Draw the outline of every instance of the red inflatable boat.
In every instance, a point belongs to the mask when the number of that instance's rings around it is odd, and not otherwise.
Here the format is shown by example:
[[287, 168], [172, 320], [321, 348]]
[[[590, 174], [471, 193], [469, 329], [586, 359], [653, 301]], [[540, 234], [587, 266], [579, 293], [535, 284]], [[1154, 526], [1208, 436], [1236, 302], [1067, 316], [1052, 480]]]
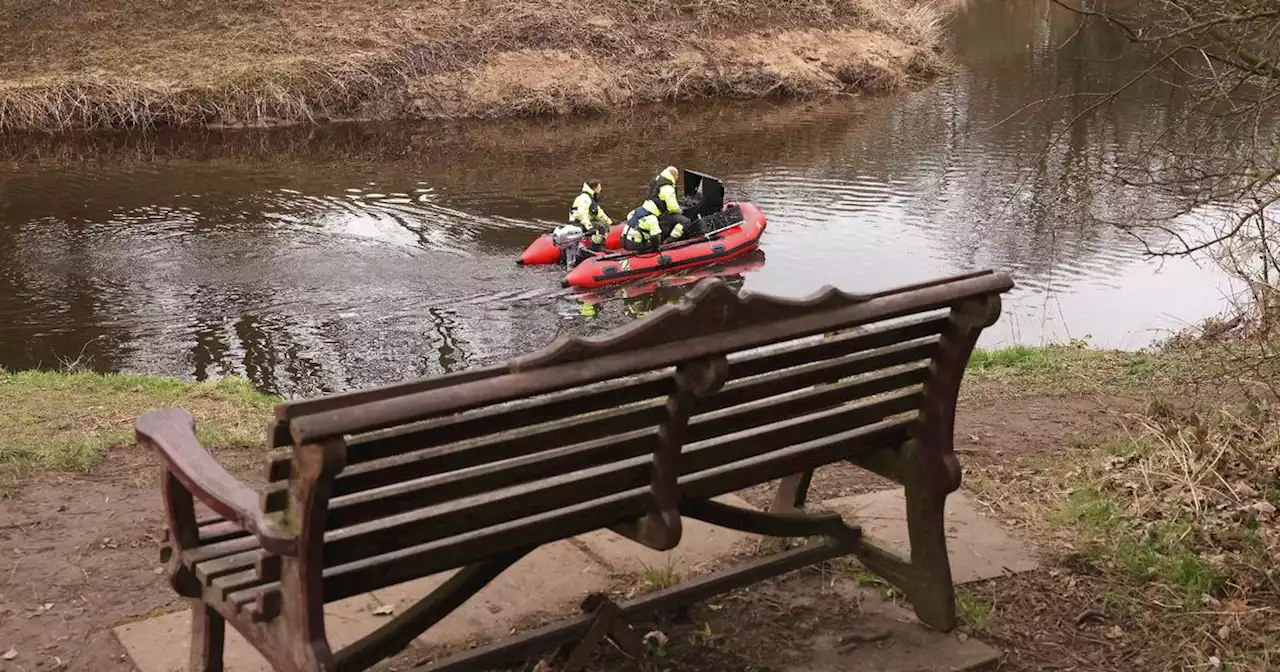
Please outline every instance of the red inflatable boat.
[[664, 245], [657, 252], [643, 253], [616, 253], [590, 257], [577, 264], [566, 276], [563, 285], [581, 288], [594, 288], [727, 260], [746, 254], [757, 248], [761, 236], [766, 226], [766, 219], [755, 204], [747, 202], [726, 204], [723, 210], [703, 219], [703, 227], [714, 226], [713, 230], [697, 237]]
[[[683, 170], [683, 196], [680, 200], [685, 216], [692, 218], [704, 218], [704, 222], [710, 225], [710, 229], [704, 227], [703, 232], [723, 227], [725, 215], [723, 183], [717, 178], [690, 170]], [[555, 234], [549, 233], [540, 236], [532, 242], [517, 261], [518, 265], [546, 265], [562, 263], [569, 257], [583, 258], [595, 254], [584, 249], [588, 240], [581, 238], [579, 242], [573, 242], [584, 233], [580, 228], [564, 226], [557, 229], [567, 229], [562, 235], [566, 236], [558, 246]], [[608, 231], [605, 243], [606, 251], [621, 251], [621, 237], [623, 226], [620, 222], [611, 226]], [[575, 246], [581, 246], [581, 250], [575, 250]]]

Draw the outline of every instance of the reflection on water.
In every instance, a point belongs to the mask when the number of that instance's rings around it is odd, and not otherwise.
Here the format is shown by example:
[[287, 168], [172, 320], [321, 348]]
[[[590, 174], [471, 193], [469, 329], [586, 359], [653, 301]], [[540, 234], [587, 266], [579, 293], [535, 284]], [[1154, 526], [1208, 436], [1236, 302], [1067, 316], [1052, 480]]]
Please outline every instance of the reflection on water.
[[983, 338], [987, 344], [1085, 336], [1105, 345], [1141, 346], [1158, 330], [1215, 313], [1225, 286], [1221, 277], [1186, 260], [1155, 266], [1135, 242], [1083, 215], [1082, 205], [1119, 218], [1155, 197], [1108, 187], [1091, 178], [1095, 168], [1119, 160], [1187, 104], [1158, 81], [1143, 82], [1118, 103], [1072, 127], [1066, 122], [1147, 64], [1115, 37], [1092, 31], [1076, 33], [1077, 17], [1040, 2], [974, 2], [953, 22], [957, 71], [926, 90], [886, 99], [637, 110], [633, 116], [478, 124], [340, 126], [255, 133], [199, 133], [95, 137], [70, 141], [39, 137], [5, 139], [0, 155], [0, 366], [54, 366], [76, 358], [100, 370], [128, 369], [190, 376], [247, 375], [258, 387], [295, 396], [475, 367], [543, 344], [559, 332], [598, 333], [673, 300], [689, 287], [680, 278], [583, 297], [561, 289], [555, 268], [519, 268], [512, 262], [533, 236], [559, 222], [583, 178], [604, 180], [604, 206], [617, 218], [637, 203], [652, 172], [669, 163], [700, 169], [725, 179], [731, 197], [758, 201], [771, 222], [759, 258], [722, 271], [750, 290], [805, 296], [827, 282], [851, 291], [868, 291], [977, 267], [1006, 267], [1019, 283], [1002, 321]]

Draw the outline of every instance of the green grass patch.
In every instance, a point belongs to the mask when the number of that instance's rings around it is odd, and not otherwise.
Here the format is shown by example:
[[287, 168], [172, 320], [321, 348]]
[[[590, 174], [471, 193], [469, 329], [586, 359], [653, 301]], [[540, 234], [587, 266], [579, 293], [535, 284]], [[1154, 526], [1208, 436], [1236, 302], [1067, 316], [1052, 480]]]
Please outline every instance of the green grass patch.
[[959, 592], [956, 596], [956, 609], [957, 615], [961, 622], [971, 627], [977, 628], [982, 626], [991, 616], [992, 608], [990, 604], [975, 596]]
[[0, 371], [0, 471], [42, 470], [87, 471], [112, 447], [134, 443], [134, 421], [139, 414], [164, 406], [178, 406], [190, 411], [196, 419], [198, 436], [205, 445], [233, 447], [263, 445], [266, 421], [277, 398], [259, 393], [244, 379], [232, 378], [198, 383], [144, 375], [28, 371], [13, 373]]
[[856, 581], [859, 586], [875, 590], [880, 597], [885, 600], [892, 600], [901, 598], [902, 594], [895, 586], [883, 578], [865, 569], [854, 561], [850, 561], [842, 565], [842, 569], [849, 577]]
[[1060, 522], [1074, 527], [1085, 536], [1086, 541], [1092, 542], [1110, 535], [1125, 521], [1120, 505], [1109, 495], [1093, 488], [1081, 488], [1074, 491], [1065, 499], [1056, 512], [1055, 518]]
[[975, 349], [968, 362], [966, 380], [980, 387], [986, 384], [1002, 384], [1004, 392], [1022, 392], [1034, 394], [1066, 394], [1086, 392], [1130, 392], [1148, 388], [1154, 380], [1168, 372], [1174, 363], [1172, 359], [1144, 352], [1133, 352], [1087, 348], [1081, 341], [1070, 344], [1037, 346], [1016, 345], [995, 349]]
[[972, 354], [968, 365], [970, 370], [983, 372], [992, 371], [1009, 371], [1021, 373], [1031, 373], [1057, 370], [1061, 365], [1061, 355], [1056, 348], [1016, 345], [998, 349], [976, 349]]
[[667, 589], [679, 585], [682, 579], [678, 571], [670, 561], [665, 566], [645, 566], [642, 578], [642, 584], [641, 588], [643, 592], [648, 592]]
[[1153, 582], [1160, 584], [1167, 594], [1172, 594], [1188, 609], [1197, 608], [1203, 595], [1214, 595], [1222, 587], [1223, 577], [1201, 558], [1194, 544], [1198, 538], [1191, 523], [1179, 519], [1148, 521], [1134, 518], [1112, 495], [1094, 488], [1081, 488], [1074, 491], [1064, 500], [1055, 513], [1056, 520], [1077, 532], [1080, 549], [1089, 557], [1113, 570], [1116, 577], [1137, 590]]

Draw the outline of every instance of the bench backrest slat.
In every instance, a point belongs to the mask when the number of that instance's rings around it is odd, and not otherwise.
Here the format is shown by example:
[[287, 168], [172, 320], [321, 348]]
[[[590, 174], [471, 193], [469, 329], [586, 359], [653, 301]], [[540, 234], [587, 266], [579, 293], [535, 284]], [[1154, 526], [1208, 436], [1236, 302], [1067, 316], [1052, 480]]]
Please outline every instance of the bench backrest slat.
[[[599, 419], [581, 418], [581, 413], [615, 409], [607, 419], [621, 433], [654, 421], [655, 406], [661, 406], [670, 390], [671, 379], [667, 371], [613, 381], [504, 405], [493, 406], [434, 420], [423, 421], [354, 437], [348, 443], [348, 466], [335, 483], [335, 495], [394, 482], [371, 477], [371, 471], [352, 468], [365, 462], [385, 461], [392, 456], [404, 456], [386, 464], [405, 480], [437, 473], [435, 464], [453, 458], [439, 468], [456, 469], [520, 454], [497, 451], [470, 463], [456, 461], [456, 450], [434, 455], [428, 449], [477, 437], [494, 436], [503, 431], [544, 423], [543, 435], [561, 432], [560, 445], [587, 440]], [[717, 398], [725, 399], [730, 389], [743, 389], [735, 380], [869, 350], [915, 338], [938, 335], [947, 323], [946, 314], [934, 315], [825, 339], [791, 343], [784, 347], [745, 353], [730, 360], [727, 387]], [[273, 455], [267, 480], [287, 480], [292, 457], [288, 451]], [[577, 416], [577, 423], [549, 424]], [[637, 403], [649, 403], [645, 408], [619, 408]], [[864, 367], [853, 372], [872, 370]]]
[[[520, 461], [520, 470], [503, 475], [508, 485], [535, 479], [548, 469], [555, 473], [649, 452], [654, 448], [652, 433], [665, 416], [665, 398], [659, 397], [605, 414], [593, 413], [569, 417], [557, 422], [500, 432], [443, 446], [435, 446], [355, 465], [335, 478], [328, 526], [332, 528], [361, 519], [349, 516], [366, 514], [338, 513], [347, 503], [343, 496], [374, 488], [384, 488], [368, 498], [369, 517], [408, 506], [423, 506], [453, 497], [463, 497], [498, 486], [496, 479], [423, 479], [427, 477], [536, 454], [548, 454], [548, 461], [534, 466]], [[801, 413], [924, 382], [928, 375], [927, 361], [934, 353], [938, 338], [929, 337], [863, 352], [860, 346], [880, 340], [873, 334], [859, 343], [856, 337], [806, 344], [806, 348], [830, 354], [832, 344], [853, 351], [841, 357], [804, 364], [771, 374], [739, 379], [698, 403], [690, 423], [690, 441], [750, 425], [760, 419], [757, 410], [782, 415]], [[830, 381], [916, 362], [915, 366], [897, 374], [835, 384]], [[268, 494], [270, 511], [284, 507], [286, 491], [283, 484]], [[830, 385], [782, 400], [768, 399], [826, 383]], [[580, 451], [557, 450], [559, 446], [587, 445]], [[643, 429], [651, 430], [645, 438], [627, 434]], [[593, 441], [606, 447], [602, 450], [593, 450]], [[395, 484], [407, 484], [396, 490], [384, 489]], [[793, 362], [817, 358], [797, 357]], [[732, 408], [739, 405], [751, 405], [741, 410]]]
[[[610, 525], [647, 503], [650, 493], [647, 485], [605, 497], [513, 520], [497, 526], [477, 528], [465, 534], [366, 557], [326, 569], [324, 573], [323, 588], [327, 599], [337, 600], [474, 562], [505, 549], [547, 543]], [[814, 440], [729, 465], [682, 476], [679, 480], [681, 491], [691, 497], [712, 497], [831, 462], [847, 451], [901, 443], [910, 432], [910, 420], [892, 419], [886, 421]], [[247, 603], [251, 595], [240, 599]]]
[[[822, 299], [836, 307], [794, 311], [794, 316], [753, 326], [737, 326], [738, 316], [734, 316], [734, 328], [727, 331], [708, 329], [708, 333], [665, 346], [639, 347], [579, 361], [522, 371], [520, 361], [512, 361], [512, 373], [319, 413], [295, 419], [290, 423], [295, 440], [306, 442], [344, 434], [362, 433], [461, 412], [488, 405], [564, 390], [587, 384], [658, 369], [692, 359], [723, 354], [948, 307], [970, 297], [996, 294], [1012, 285], [1004, 274], [983, 274], [945, 284], [933, 283], [912, 293], [894, 293], [866, 300]], [[547, 357], [562, 357], [560, 353], [585, 348], [592, 351], [609, 345], [572, 337], [563, 337]], [[653, 330], [685, 323], [671, 320], [682, 315], [667, 310], [666, 326], [657, 318], [646, 329]], [[699, 286], [713, 288], [707, 291], [730, 291], [722, 282]]]
[[[424, 449], [529, 426], [552, 422], [586, 413], [607, 410], [665, 396], [671, 391], [670, 371], [661, 371], [607, 382], [507, 404], [485, 407], [466, 413], [408, 424], [354, 436], [348, 440], [348, 465], [356, 465], [410, 452], [419, 453]], [[273, 456], [268, 481], [287, 480], [292, 456], [286, 452]]]
[[[488, 491], [463, 500], [455, 500], [424, 508], [406, 501], [402, 512], [390, 515], [388, 510], [370, 520], [326, 534], [325, 555], [326, 567], [353, 561], [374, 554], [400, 549], [460, 534], [477, 527], [486, 527], [572, 505], [587, 499], [623, 492], [647, 484], [652, 477], [653, 458], [646, 454], [501, 490]], [[681, 455], [680, 474], [686, 474], [727, 464], [880, 421], [896, 414], [916, 411], [922, 396], [920, 390], [909, 390], [856, 406], [841, 406], [748, 429], [687, 445]], [[483, 469], [502, 472], [504, 464], [493, 464]], [[341, 516], [338, 505], [330, 508], [330, 515]], [[755, 416], [772, 419], [766, 412]]]
[[944, 312], [924, 315], [824, 337], [819, 340], [809, 339], [747, 353], [729, 358], [728, 380], [771, 373], [779, 369], [792, 367], [917, 339], [941, 334], [948, 323], [948, 315]]
[[320, 413], [357, 404], [369, 403], [413, 393], [443, 388], [465, 382], [480, 380], [500, 375], [506, 372], [505, 365], [493, 365], [485, 367], [465, 370], [437, 376], [427, 377], [365, 389], [300, 400], [278, 404], [273, 411], [277, 420], [286, 421], [299, 417]]
[[[476, 459], [454, 471], [436, 468], [437, 477], [404, 479], [373, 491], [368, 490], [332, 499], [326, 523], [330, 529], [353, 525], [393, 514], [479, 495], [497, 489], [529, 483], [573, 471], [651, 454], [656, 444], [656, 423], [650, 423], [626, 433], [604, 432], [595, 440], [540, 451], [522, 450], [523, 457], [507, 458], [514, 451], [505, 451], [489, 460]], [[935, 344], [926, 342], [910, 348], [895, 348], [896, 352], [912, 354], [913, 365], [847, 380], [837, 379], [877, 368], [874, 364], [889, 365], [901, 364], [896, 359], [886, 360], [873, 354], [852, 360], [853, 367], [830, 366], [805, 373], [826, 373], [834, 382], [814, 388], [810, 378], [788, 379], [782, 376], [744, 381], [756, 384], [706, 398], [703, 411], [691, 417], [686, 440], [693, 443], [787, 419], [822, 412], [832, 407], [900, 389], [918, 389], [928, 376], [927, 358]], [[581, 498], [595, 498], [609, 493], [590, 490], [584, 486], [576, 495]], [[404, 469], [418, 470], [417, 461], [399, 466], [386, 476], [401, 476]], [[502, 444], [488, 444], [487, 451]]]
[[[1013, 282], [1006, 276], [989, 270], [973, 272], [868, 294], [850, 294], [827, 285], [808, 298], [793, 299], [735, 291], [725, 283], [715, 280], [699, 282], [680, 304], [663, 306], [642, 320], [633, 322], [600, 337], [588, 338], [565, 334], [541, 350], [512, 360], [509, 365], [512, 371], [525, 371], [592, 358], [607, 354], [668, 345], [688, 346], [687, 342], [711, 332], [728, 333], [746, 330], [757, 340], [756, 346], [795, 339], [839, 328], [911, 314], [942, 307], [988, 288], [1010, 288]], [[813, 330], [809, 326], [817, 316], [835, 317], [837, 321]], [[752, 347], [744, 342], [731, 350]], [[680, 352], [683, 348], [666, 348], [667, 352]], [[687, 351], [686, 357], [702, 356]]]

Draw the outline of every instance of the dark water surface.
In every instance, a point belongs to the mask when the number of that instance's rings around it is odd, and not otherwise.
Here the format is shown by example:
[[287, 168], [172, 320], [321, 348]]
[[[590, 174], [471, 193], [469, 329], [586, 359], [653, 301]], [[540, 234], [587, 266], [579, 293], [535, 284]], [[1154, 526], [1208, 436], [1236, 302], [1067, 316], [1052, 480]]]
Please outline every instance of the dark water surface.
[[[493, 362], [545, 343], [562, 330], [591, 333], [625, 322], [684, 291], [611, 292], [593, 313], [560, 285], [557, 271], [516, 267], [512, 261], [535, 235], [560, 221], [584, 176], [605, 180], [605, 207], [616, 217], [635, 205], [649, 176], [670, 162], [724, 178], [731, 197], [755, 200], [770, 219], [761, 254], [734, 272], [750, 290], [802, 296], [827, 283], [865, 292], [976, 267], [1005, 267], [1020, 285], [986, 345], [1090, 336], [1095, 344], [1139, 348], [1161, 332], [1217, 312], [1229, 287], [1217, 272], [1189, 261], [1151, 262], [1136, 241], [1082, 215], [1080, 202], [1116, 214], [1143, 207], [1150, 194], [1127, 194], [1095, 182], [1090, 167], [1123, 156], [1182, 103], [1157, 81], [1134, 87], [1122, 101], [1070, 128], [1066, 123], [1091, 103], [1088, 93], [1113, 89], [1147, 65], [1114, 38], [1076, 29], [1076, 20], [1042, 2], [975, 2], [951, 24], [959, 66], [929, 89], [891, 98], [644, 109], [604, 119], [421, 125], [380, 125], [80, 139], [4, 138], [0, 150], [0, 367], [56, 367], [77, 359], [101, 371], [130, 370], [198, 378], [241, 373], [262, 389], [294, 395], [344, 389]], [[1000, 121], [1034, 101], [1055, 97], [1006, 121]]]

